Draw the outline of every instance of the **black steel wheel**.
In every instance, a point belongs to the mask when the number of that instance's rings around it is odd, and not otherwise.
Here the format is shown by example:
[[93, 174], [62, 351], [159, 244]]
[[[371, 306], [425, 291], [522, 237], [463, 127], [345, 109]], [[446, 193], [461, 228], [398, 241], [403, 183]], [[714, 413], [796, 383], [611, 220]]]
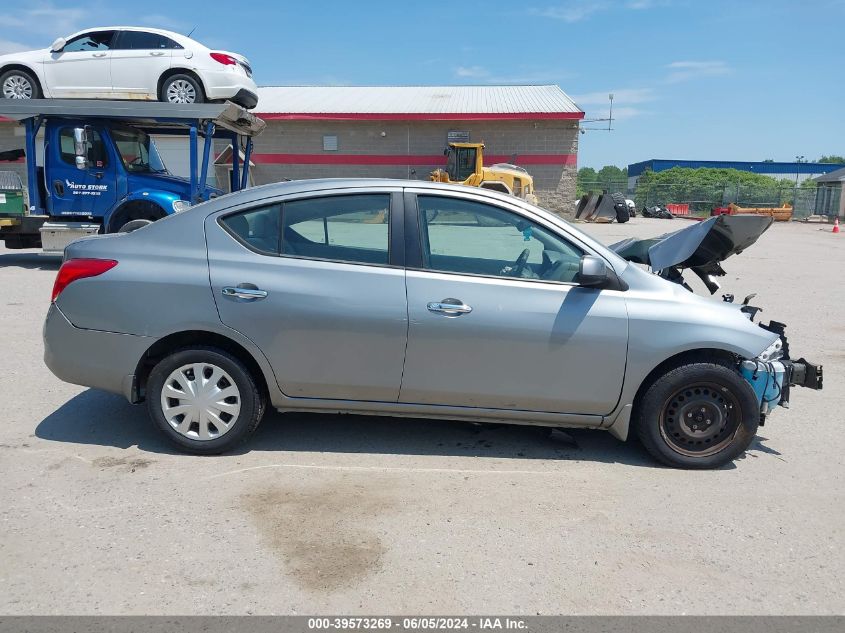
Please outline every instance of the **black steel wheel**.
[[712, 382], [703, 382], [689, 385], [678, 390], [666, 400], [660, 418], [660, 430], [664, 441], [678, 453], [691, 457], [705, 457], [717, 453], [730, 443], [741, 425], [739, 417], [740, 406], [734, 394], [727, 388]]
[[745, 451], [753, 439], [759, 424], [759, 403], [751, 386], [733, 367], [711, 363], [692, 363], [677, 367], [656, 378], [646, 390], [638, 404], [634, 419], [635, 429], [642, 443], [651, 454], [664, 464], [682, 468], [716, 468], [733, 460]]

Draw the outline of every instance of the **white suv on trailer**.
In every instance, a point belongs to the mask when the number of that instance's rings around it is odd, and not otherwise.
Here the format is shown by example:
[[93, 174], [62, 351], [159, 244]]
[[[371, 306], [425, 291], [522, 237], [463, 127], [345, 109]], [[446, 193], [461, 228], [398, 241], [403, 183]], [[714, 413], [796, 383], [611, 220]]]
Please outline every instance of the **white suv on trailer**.
[[7, 99], [60, 98], [90, 98], [158, 100], [173, 103], [199, 103], [218, 100], [232, 100], [247, 108], [254, 108], [257, 102], [257, 90], [248, 60], [241, 55], [226, 51], [214, 51], [188, 37], [169, 31], [157, 29], [118, 26], [84, 30], [56, 40], [49, 49], [13, 53], [0, 56], [0, 94]]

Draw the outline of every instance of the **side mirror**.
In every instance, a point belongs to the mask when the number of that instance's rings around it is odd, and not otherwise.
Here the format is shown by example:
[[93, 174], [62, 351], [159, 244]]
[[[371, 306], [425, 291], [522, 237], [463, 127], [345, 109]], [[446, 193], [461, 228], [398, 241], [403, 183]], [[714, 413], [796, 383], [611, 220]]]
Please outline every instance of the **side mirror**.
[[50, 48], [50, 52], [56, 53], [61, 52], [67, 44], [65, 38], [59, 37], [53, 43]]
[[89, 151], [93, 145], [93, 134], [92, 129], [88, 126], [74, 128], [74, 144], [75, 164], [78, 169], [83, 170], [88, 168], [89, 164]]
[[578, 281], [579, 285], [583, 287], [603, 287], [609, 282], [609, 274], [606, 262], [602, 259], [596, 256], [590, 255], [584, 255], [580, 260], [579, 266]]

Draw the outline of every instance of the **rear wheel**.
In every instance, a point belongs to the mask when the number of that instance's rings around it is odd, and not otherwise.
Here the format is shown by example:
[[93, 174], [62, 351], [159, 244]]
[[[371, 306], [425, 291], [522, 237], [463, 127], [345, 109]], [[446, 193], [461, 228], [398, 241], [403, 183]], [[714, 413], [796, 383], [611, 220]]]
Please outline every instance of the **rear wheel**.
[[182, 104], [203, 103], [205, 99], [202, 87], [196, 78], [187, 74], [176, 74], [167, 78], [162, 84], [159, 100], [165, 102], [177, 104]]
[[697, 469], [715, 468], [731, 461], [743, 453], [754, 438], [759, 422], [759, 405], [753, 389], [734, 369], [723, 365], [708, 363], [694, 363], [677, 367], [655, 380], [645, 393], [640, 403], [635, 422], [639, 438], [647, 450], [660, 461], [674, 467]]
[[0, 74], [0, 90], [4, 99], [37, 99], [41, 97], [41, 92], [37, 81], [31, 73], [17, 69], [13, 69]]
[[265, 399], [250, 372], [239, 360], [222, 350], [211, 347], [192, 347], [179, 350], [160, 360], [150, 374], [147, 384], [146, 397], [149, 414], [160, 430], [181, 449], [198, 454], [215, 454], [224, 452], [247, 440], [257, 428], [265, 409]]

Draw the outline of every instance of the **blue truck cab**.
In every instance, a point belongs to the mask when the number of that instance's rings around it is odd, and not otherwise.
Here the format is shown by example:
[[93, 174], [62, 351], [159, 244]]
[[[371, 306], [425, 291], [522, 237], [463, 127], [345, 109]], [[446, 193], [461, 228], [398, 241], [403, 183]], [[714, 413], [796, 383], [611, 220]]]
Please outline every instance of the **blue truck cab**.
[[[208, 185], [208, 172], [214, 156], [214, 139], [223, 137], [240, 150], [230, 152], [233, 160], [228, 190], [235, 191], [247, 187], [252, 138], [263, 130], [265, 122], [232, 103], [191, 105], [144, 102], [123, 102], [79, 100], [30, 100], [0, 102], [0, 115], [17, 119], [25, 126], [25, 149], [29, 187], [29, 209], [26, 215], [0, 222], [0, 236], [9, 248], [42, 247], [43, 254], [61, 254], [69, 242], [85, 235], [128, 231], [224, 193], [222, 189]], [[151, 135], [185, 136], [191, 175], [182, 178], [169, 173]], [[43, 130], [43, 162], [37, 165], [36, 140]]]
[[[205, 185], [192, 196], [190, 179], [172, 176], [167, 170], [150, 135], [143, 130], [118, 123], [99, 122], [91, 123], [85, 120], [53, 119], [45, 127], [44, 176], [47, 187], [46, 210], [51, 218], [98, 219], [106, 233], [121, 231], [129, 222], [137, 220], [155, 220], [188, 207], [197, 199], [204, 200], [224, 192]], [[75, 136], [79, 136], [78, 130], [82, 130], [82, 141], [85, 145], [83, 161], [77, 161]]]

